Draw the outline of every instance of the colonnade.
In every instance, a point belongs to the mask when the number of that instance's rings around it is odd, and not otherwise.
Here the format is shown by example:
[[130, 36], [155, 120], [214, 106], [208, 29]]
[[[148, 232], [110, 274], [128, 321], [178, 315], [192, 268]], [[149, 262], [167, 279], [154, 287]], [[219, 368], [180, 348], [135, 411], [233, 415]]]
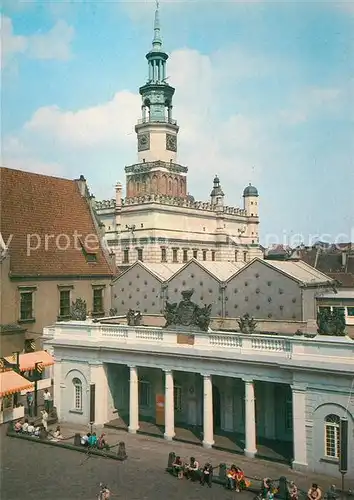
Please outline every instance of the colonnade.
[[[306, 387], [292, 386], [293, 410], [293, 419], [294, 463], [298, 466], [307, 466], [305, 409], [306, 401]], [[255, 384], [254, 380], [245, 378], [243, 381], [245, 385], [245, 397], [244, 401], [245, 409], [245, 447], [244, 451], [245, 455], [252, 458], [256, 455], [257, 451], [256, 412], [255, 401]], [[214, 445], [213, 406], [213, 390], [212, 375], [208, 373], [202, 373], [203, 381], [203, 447], [210, 448]], [[175, 436], [174, 401], [174, 375], [172, 370], [165, 370], [165, 407], [164, 405], [165, 427], [164, 436], [166, 440], [172, 440]], [[130, 411], [129, 420], [129, 432], [136, 433], [139, 429], [139, 415], [138, 370], [137, 366], [130, 366], [130, 378], [129, 407]]]

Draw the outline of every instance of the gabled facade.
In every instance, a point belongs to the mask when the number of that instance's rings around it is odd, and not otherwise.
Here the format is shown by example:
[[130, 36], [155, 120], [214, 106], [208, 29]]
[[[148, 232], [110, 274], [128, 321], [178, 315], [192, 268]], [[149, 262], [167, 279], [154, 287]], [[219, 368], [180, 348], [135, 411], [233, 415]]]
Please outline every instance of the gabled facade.
[[255, 318], [280, 321], [284, 320], [303, 321], [316, 318], [316, 295], [331, 287], [332, 280], [327, 276], [301, 261], [271, 261], [256, 259], [244, 267], [228, 280], [225, 295], [225, 317], [240, 317], [247, 313]]
[[132, 266], [117, 277], [112, 284], [112, 308], [116, 310], [118, 314], [126, 314], [129, 309], [138, 310], [144, 314], [159, 315], [163, 313], [166, 298], [164, 282], [177, 271], [182, 266], [177, 264], [153, 264], [147, 265], [137, 260]]
[[212, 304], [212, 317], [224, 317], [224, 304], [225, 280], [246, 264], [226, 262], [222, 263], [214, 262], [205, 263], [192, 259], [166, 282], [168, 301], [171, 303], [179, 302], [182, 290], [193, 289], [194, 293], [192, 299], [195, 303], [201, 306], [204, 304]]
[[79, 298], [86, 300], [87, 310], [94, 316], [101, 316], [109, 312], [111, 305], [110, 282], [115, 272], [114, 262], [102, 245], [102, 236], [98, 222], [92, 209], [90, 195], [83, 177], [76, 181], [52, 177], [5, 168], [1, 168], [0, 176], [1, 186], [1, 223], [0, 230], [3, 249], [0, 265], [1, 269], [1, 305], [0, 309], [1, 341], [2, 354], [5, 355], [28, 348], [41, 336], [44, 326], [61, 319], [70, 318], [72, 303]]

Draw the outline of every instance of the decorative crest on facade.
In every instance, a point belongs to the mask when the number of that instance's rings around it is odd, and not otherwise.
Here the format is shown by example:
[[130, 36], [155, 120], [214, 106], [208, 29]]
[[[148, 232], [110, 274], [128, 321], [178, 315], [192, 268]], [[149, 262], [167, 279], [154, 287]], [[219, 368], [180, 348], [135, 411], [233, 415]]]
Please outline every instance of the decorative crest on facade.
[[72, 301], [71, 314], [71, 319], [75, 321], [85, 321], [87, 318], [87, 308], [86, 301], [80, 298], [77, 298], [76, 301]]
[[174, 327], [198, 329], [204, 331], [208, 331], [210, 320], [212, 305], [205, 305], [200, 307], [190, 300], [195, 290], [186, 290], [181, 292], [183, 298], [179, 304], [166, 302], [164, 316], [166, 320], [165, 328], [170, 327]]

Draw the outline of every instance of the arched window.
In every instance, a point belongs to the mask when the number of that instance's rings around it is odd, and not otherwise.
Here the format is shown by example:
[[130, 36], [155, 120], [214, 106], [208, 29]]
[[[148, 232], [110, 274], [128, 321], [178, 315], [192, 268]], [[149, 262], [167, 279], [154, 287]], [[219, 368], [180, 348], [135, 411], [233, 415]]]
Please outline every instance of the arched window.
[[325, 422], [325, 455], [326, 457], [338, 459], [339, 458], [340, 436], [340, 417], [334, 414], [326, 415]]
[[78, 411], [82, 411], [82, 383], [80, 379], [76, 378], [73, 379], [74, 393], [74, 409]]

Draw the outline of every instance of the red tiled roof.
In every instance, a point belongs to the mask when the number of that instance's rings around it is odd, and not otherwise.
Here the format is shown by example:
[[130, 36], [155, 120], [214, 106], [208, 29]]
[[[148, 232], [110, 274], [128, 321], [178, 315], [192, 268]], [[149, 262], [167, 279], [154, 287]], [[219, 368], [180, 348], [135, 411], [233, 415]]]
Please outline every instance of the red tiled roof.
[[[8, 243], [10, 256], [11, 276], [112, 276], [113, 272], [108, 256], [103, 249], [98, 235], [89, 204], [87, 199], [81, 195], [76, 181], [5, 168], [1, 167], [0, 172], [0, 189], [1, 207], [0, 232], [4, 241]], [[88, 262], [80, 243], [80, 237], [86, 248], [96, 254], [96, 262]]]

